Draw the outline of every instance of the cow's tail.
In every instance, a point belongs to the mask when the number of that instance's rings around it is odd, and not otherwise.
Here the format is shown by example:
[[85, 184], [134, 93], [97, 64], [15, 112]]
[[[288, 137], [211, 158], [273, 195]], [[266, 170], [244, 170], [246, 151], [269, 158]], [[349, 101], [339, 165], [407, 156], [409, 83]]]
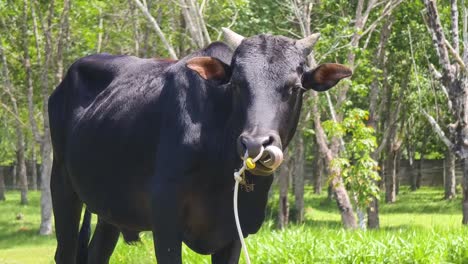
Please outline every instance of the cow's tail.
[[86, 209], [84, 215], [82, 224], [81, 228], [79, 232], [78, 244], [77, 257], [77, 263], [80, 264], [86, 264], [88, 259], [88, 246], [90, 238], [91, 232], [91, 217], [92, 215], [90, 211]]

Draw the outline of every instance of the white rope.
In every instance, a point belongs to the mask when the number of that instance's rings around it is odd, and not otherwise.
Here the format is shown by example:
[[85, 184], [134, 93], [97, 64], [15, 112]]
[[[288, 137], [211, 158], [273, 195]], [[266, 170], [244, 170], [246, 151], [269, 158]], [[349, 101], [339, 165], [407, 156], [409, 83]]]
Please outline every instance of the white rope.
[[[243, 159], [243, 164], [241, 168], [236, 172], [234, 172], [234, 177], [235, 181], [233, 201], [234, 207], [234, 213], [236, 225], [239, 237], [247, 264], [251, 263], [247, 248], [242, 231], [238, 214], [238, 195], [239, 183], [243, 180], [242, 176], [247, 168], [246, 162], [249, 157], [248, 150], [246, 150]], [[273, 170], [279, 167], [283, 160], [283, 154], [280, 148], [273, 146], [268, 146], [265, 148], [262, 146], [259, 153], [251, 162], [255, 163], [262, 157], [264, 153], [267, 153], [267, 159], [260, 162], [264, 165], [264, 166]]]
[[[248, 252], [247, 246], [246, 246], [244, 238], [240, 224], [238, 213], [238, 194], [239, 184], [242, 180], [242, 175], [246, 169], [246, 160], [249, 156], [247, 150], [244, 156], [243, 165], [237, 172], [234, 172], [234, 177], [235, 181], [234, 192], [233, 201], [234, 209], [234, 213], [236, 225], [239, 237], [247, 264], [251, 264], [250, 259]], [[259, 153], [253, 160], [253, 162], [254, 162], [258, 161], [261, 157], [263, 153], [264, 150], [263, 145]]]

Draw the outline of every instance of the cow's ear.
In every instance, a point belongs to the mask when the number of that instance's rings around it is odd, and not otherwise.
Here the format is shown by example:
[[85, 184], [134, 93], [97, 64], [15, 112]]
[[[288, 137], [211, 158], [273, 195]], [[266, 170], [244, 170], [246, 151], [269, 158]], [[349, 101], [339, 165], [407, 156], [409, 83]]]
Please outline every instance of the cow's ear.
[[207, 57], [195, 57], [188, 60], [186, 66], [197, 73], [201, 77], [206, 80], [228, 81], [230, 77], [231, 73], [230, 67], [226, 64], [215, 58], [206, 56]]
[[337, 84], [341, 79], [348, 77], [352, 75], [352, 70], [344, 65], [332, 63], [326, 63], [318, 66], [318, 67], [303, 74], [302, 79], [302, 86], [308, 89], [312, 89], [316, 91], [325, 91], [331, 88]]

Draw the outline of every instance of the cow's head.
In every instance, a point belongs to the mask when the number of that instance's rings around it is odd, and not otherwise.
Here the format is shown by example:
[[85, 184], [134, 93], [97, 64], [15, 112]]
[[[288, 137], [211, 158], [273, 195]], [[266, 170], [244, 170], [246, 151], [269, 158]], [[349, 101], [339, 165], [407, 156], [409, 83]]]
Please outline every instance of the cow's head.
[[[281, 36], [261, 35], [245, 38], [228, 29], [223, 29], [225, 41], [234, 51], [230, 67], [213, 57], [196, 57], [189, 60], [186, 65], [205, 79], [214, 79], [228, 84], [232, 90], [237, 115], [243, 120], [242, 131], [238, 137], [237, 144], [238, 152], [242, 157], [247, 150], [250, 157], [256, 157], [262, 147], [272, 145], [284, 149], [289, 143], [295, 132], [299, 118], [303, 93], [310, 89], [317, 91], [325, 91], [336, 85], [340, 80], [351, 75], [352, 71], [343, 65], [331, 63], [322, 64], [313, 69], [309, 69], [306, 62], [307, 58], [320, 34], [315, 34], [300, 40], [295, 40]], [[259, 175], [269, 175], [274, 171], [260, 164], [251, 173]]]

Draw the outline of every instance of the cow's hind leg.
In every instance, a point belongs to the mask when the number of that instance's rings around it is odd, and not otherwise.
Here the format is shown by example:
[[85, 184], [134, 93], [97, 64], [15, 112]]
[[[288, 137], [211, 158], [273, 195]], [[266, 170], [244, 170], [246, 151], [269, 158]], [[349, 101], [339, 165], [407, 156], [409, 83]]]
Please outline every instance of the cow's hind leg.
[[89, 246], [88, 264], [106, 264], [108, 263], [119, 237], [120, 231], [114, 225], [110, 224], [99, 218], [96, 228], [94, 232], [93, 237]]
[[78, 231], [82, 207], [82, 203], [72, 188], [64, 167], [54, 158], [51, 175], [51, 192], [54, 215], [57, 244], [55, 256], [55, 260], [57, 264], [72, 264], [76, 263], [76, 258], [78, 243]]
[[211, 256], [212, 264], [237, 264], [239, 261], [240, 254], [241, 248], [241, 244], [239, 240], [235, 240], [228, 245]]

